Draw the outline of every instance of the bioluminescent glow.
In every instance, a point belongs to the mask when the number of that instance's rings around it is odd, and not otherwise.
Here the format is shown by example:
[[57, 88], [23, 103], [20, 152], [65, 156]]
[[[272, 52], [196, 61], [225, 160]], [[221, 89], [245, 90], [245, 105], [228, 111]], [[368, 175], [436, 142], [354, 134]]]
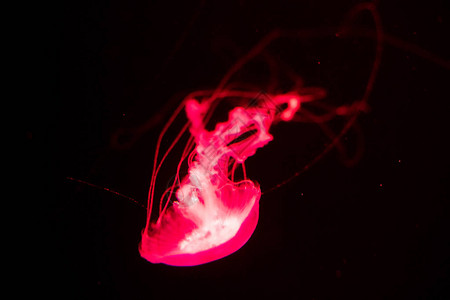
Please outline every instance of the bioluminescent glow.
[[[247, 177], [245, 161], [274, 139], [270, 131], [271, 127], [280, 122], [308, 121], [317, 123], [329, 137], [331, 142], [309, 165], [313, 164], [332, 148], [339, 148], [340, 139], [354, 123], [359, 113], [367, 109], [367, 100], [372, 89], [380, 61], [382, 46], [382, 34], [378, 15], [373, 5], [368, 3], [355, 7], [351, 15], [353, 16], [362, 11], [371, 11], [376, 27], [375, 35], [376, 45], [375, 57], [364, 95], [350, 104], [330, 108], [324, 107], [326, 112], [320, 115], [311, 113], [304, 105], [326, 98], [326, 89], [315, 87], [304, 87], [302, 79], [289, 72], [292, 85], [290, 92], [276, 93], [271, 88], [247, 89], [232, 88], [228, 86], [233, 75], [259, 55], [275, 40], [283, 38], [306, 38], [315, 34], [323, 35], [330, 34], [337, 35], [337, 31], [294, 31], [290, 32], [276, 31], [269, 34], [258, 44], [232, 66], [215, 89], [206, 91], [197, 91], [186, 96], [182, 103], [174, 112], [161, 132], [157, 145], [149, 193], [147, 223], [142, 233], [142, 240], [140, 246], [140, 255], [151, 262], [179, 266], [191, 266], [207, 263], [229, 255], [241, 248], [250, 238], [258, 224], [261, 190], [258, 184]], [[189, 137], [177, 168], [175, 178], [161, 198], [156, 222], [151, 219], [157, 177], [162, 165], [167, 160], [168, 155], [186, 133]], [[219, 103], [238, 98], [240, 104], [230, 108], [227, 121], [215, 123], [212, 130], [206, 129]], [[175, 137], [160, 159], [161, 143], [167, 132], [182, 112], [186, 114], [188, 121]], [[336, 117], [345, 118], [345, 125], [337, 134], [331, 131], [326, 122]], [[188, 166], [187, 175], [181, 178], [180, 169], [186, 160]], [[344, 30], [339, 33], [342, 38], [351, 31], [344, 25]], [[241, 180], [235, 180], [239, 171]]]

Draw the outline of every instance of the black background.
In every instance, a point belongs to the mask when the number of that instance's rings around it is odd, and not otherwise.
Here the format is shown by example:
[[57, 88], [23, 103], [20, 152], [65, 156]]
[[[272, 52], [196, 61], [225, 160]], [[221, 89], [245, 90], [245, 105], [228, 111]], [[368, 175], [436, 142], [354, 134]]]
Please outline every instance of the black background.
[[[140, 257], [138, 251], [141, 230], [145, 225], [145, 209], [131, 201], [107, 191], [67, 179], [71, 177], [122, 193], [145, 205], [157, 136], [168, 116], [168, 112], [133, 143], [126, 144], [133, 130], [156, 116], [164, 106], [172, 111], [188, 91], [214, 87], [234, 62], [274, 28], [295, 29], [335, 26], [346, 20], [346, 13], [360, 1], [320, 1], [140, 1], [77, 1], [48, 7], [39, 19], [31, 44], [43, 50], [36, 77], [41, 98], [32, 103], [26, 136], [28, 146], [41, 147], [42, 156], [31, 158], [47, 180], [44, 186], [46, 198], [40, 205], [46, 224], [44, 235], [50, 237], [41, 241], [38, 247], [44, 250], [45, 269], [52, 277], [42, 286], [60, 299], [88, 299], [245, 298], [258, 296], [303, 299], [448, 299], [449, 275], [448, 201], [449, 165], [448, 127], [449, 123], [448, 65], [436, 63], [417, 54], [417, 47], [448, 60], [449, 11], [442, 1], [380, 1], [379, 9], [385, 32], [403, 42], [396, 47], [386, 43], [377, 81], [369, 100], [370, 110], [357, 119], [363, 136], [364, 150], [361, 160], [350, 168], [343, 164], [337, 152], [332, 151], [311, 168], [284, 186], [262, 196], [259, 225], [245, 247], [228, 257], [205, 265], [183, 268], [151, 264]], [[328, 104], [350, 103], [362, 95], [373, 60], [374, 41], [369, 39], [321, 37], [294, 41], [278, 41], [269, 48], [304, 78], [306, 86], [321, 86], [329, 92]], [[248, 160], [249, 177], [259, 182], [264, 192], [303, 168], [323, 147], [327, 140], [316, 124], [281, 124], [273, 129], [274, 141]], [[351, 130], [342, 142], [351, 154], [360, 139]], [[362, 14], [354, 25], [374, 28], [369, 14]], [[253, 80], [250, 67], [231, 81], [240, 83]], [[130, 147], [119, 147], [110, 140], [119, 129], [125, 132], [120, 143]], [[173, 169], [171, 160], [160, 184], [165, 185]], [[43, 111], [36, 118], [33, 108]], [[335, 123], [333, 129], [337, 132], [342, 124]]]

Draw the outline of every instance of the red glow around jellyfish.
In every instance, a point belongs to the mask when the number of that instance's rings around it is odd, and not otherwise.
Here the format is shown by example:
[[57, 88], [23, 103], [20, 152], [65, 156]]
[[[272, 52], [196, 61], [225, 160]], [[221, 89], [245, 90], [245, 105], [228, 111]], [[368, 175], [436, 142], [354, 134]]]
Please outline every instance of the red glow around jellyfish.
[[[270, 43], [279, 38], [306, 38], [315, 35], [343, 36], [349, 32], [344, 25], [342, 31], [326, 31], [310, 32], [306, 31], [288, 32], [275, 31], [268, 35], [264, 39], [233, 65], [213, 91], [200, 91], [191, 93], [175, 111], [164, 128], [158, 140], [149, 194], [147, 221], [140, 246], [140, 255], [152, 263], [161, 263], [177, 266], [192, 266], [206, 263], [222, 258], [235, 252], [245, 244], [254, 232], [258, 221], [261, 191], [258, 184], [247, 178], [245, 168], [245, 160], [273, 139], [269, 131], [272, 125], [279, 121], [308, 121], [317, 123], [330, 139], [330, 143], [304, 169], [316, 162], [333, 147], [341, 151], [340, 139], [354, 124], [359, 112], [367, 110], [367, 100], [373, 86], [380, 62], [382, 47], [382, 33], [378, 15], [373, 4], [367, 3], [356, 6], [350, 13], [350, 19], [360, 12], [366, 10], [371, 12], [376, 26], [375, 37], [377, 42], [375, 58], [363, 97], [348, 105], [329, 108], [322, 106], [326, 111], [321, 115], [312, 114], [302, 105], [325, 97], [325, 90], [318, 88], [304, 88], [302, 79], [290, 70], [288, 73], [292, 82], [291, 93], [277, 93], [274, 89], [268, 88], [268, 93], [226, 88], [231, 77], [250, 61], [261, 53]], [[185, 147], [173, 182], [161, 198], [158, 219], [153, 223], [151, 217], [157, 176], [162, 164], [176, 144], [188, 129], [190, 133], [190, 137]], [[214, 130], [207, 130], [206, 126], [219, 102], [228, 98], [241, 99], [245, 105], [238, 105], [229, 111], [227, 121], [215, 124]], [[161, 142], [168, 129], [184, 109], [189, 122], [183, 127], [159, 162], [158, 160]], [[325, 123], [337, 116], [341, 117], [346, 121], [340, 133], [334, 133]], [[188, 174], [182, 179], [179, 174], [182, 163], [187, 160], [188, 164]], [[239, 181], [234, 179], [237, 168], [242, 169], [243, 179]], [[271, 78], [266, 86], [271, 87], [276, 86], [276, 79]], [[273, 65], [273, 60], [266, 54], [268, 65]], [[177, 200], [171, 202], [174, 193]], [[302, 114], [299, 120], [298, 113]]]

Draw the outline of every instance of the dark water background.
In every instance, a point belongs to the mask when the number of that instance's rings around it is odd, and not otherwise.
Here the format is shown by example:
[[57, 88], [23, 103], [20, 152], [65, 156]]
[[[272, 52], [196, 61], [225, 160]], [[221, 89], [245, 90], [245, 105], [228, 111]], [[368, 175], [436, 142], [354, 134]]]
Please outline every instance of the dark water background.
[[[41, 204], [46, 225], [45, 238], [38, 247], [46, 250], [42, 259], [52, 276], [43, 286], [61, 299], [96, 299], [245, 298], [258, 296], [297, 299], [448, 299], [449, 275], [448, 203], [449, 197], [449, 70], [414, 53], [409, 45], [416, 45], [449, 61], [449, 10], [443, 1], [380, 1], [379, 11], [385, 32], [405, 42], [403, 49], [386, 44], [378, 77], [369, 101], [371, 109], [357, 120], [363, 136], [364, 152], [361, 160], [352, 167], [345, 167], [334, 150], [312, 168], [284, 186], [262, 197], [259, 224], [253, 236], [243, 248], [229, 257], [202, 266], [183, 268], [149, 264], [138, 255], [140, 233], [145, 224], [145, 210], [135, 203], [111, 193], [65, 179], [73, 177], [122, 193], [145, 205], [156, 139], [168, 115], [162, 115], [160, 121], [128, 147], [114, 147], [110, 139], [121, 127], [127, 134], [156, 115], [164, 106], [172, 111], [187, 91], [215, 87], [230, 65], [274, 28], [299, 29], [335, 26], [346, 19], [346, 13], [360, 1], [320, 1], [203, 1], [98, 1], [78, 1], [51, 7], [42, 14], [43, 38], [36, 34], [36, 44], [44, 47], [41, 75], [50, 78], [42, 88], [43, 100], [30, 106], [44, 108], [42, 114], [36, 117], [31, 109], [26, 142], [30, 147], [42, 145], [46, 153], [33, 159], [48, 182], [44, 185], [46, 198]], [[329, 92], [329, 104], [350, 103], [362, 95], [374, 55], [374, 40], [358, 38], [339, 40], [330, 36], [315, 39], [277, 42], [269, 50], [291, 66], [305, 81], [305, 86], [322, 86]], [[249, 160], [247, 167], [249, 177], [259, 182], [264, 192], [302, 168], [328, 142], [316, 124], [281, 124], [273, 130], [275, 140]], [[251, 66], [235, 77], [234, 82], [259, 80], [258, 66]], [[342, 143], [351, 154], [359, 140], [351, 130]], [[369, 14], [362, 14], [354, 24], [374, 28]], [[173, 159], [162, 174], [162, 184], [171, 177]], [[127, 144], [126, 133], [119, 142]], [[342, 124], [336, 123], [333, 128], [337, 132]]]

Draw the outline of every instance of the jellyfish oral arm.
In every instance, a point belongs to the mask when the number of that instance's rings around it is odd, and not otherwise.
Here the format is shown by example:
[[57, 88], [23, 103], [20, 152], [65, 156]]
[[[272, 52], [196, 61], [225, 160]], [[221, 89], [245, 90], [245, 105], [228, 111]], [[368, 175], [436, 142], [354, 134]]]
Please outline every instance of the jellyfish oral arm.
[[288, 99], [287, 102], [285, 96], [283, 96], [284, 99], [288, 105], [288, 108], [281, 113], [280, 118], [284, 121], [290, 121], [298, 110], [299, 110], [300, 106], [300, 101], [299, 97], [292, 96], [287, 98]]

